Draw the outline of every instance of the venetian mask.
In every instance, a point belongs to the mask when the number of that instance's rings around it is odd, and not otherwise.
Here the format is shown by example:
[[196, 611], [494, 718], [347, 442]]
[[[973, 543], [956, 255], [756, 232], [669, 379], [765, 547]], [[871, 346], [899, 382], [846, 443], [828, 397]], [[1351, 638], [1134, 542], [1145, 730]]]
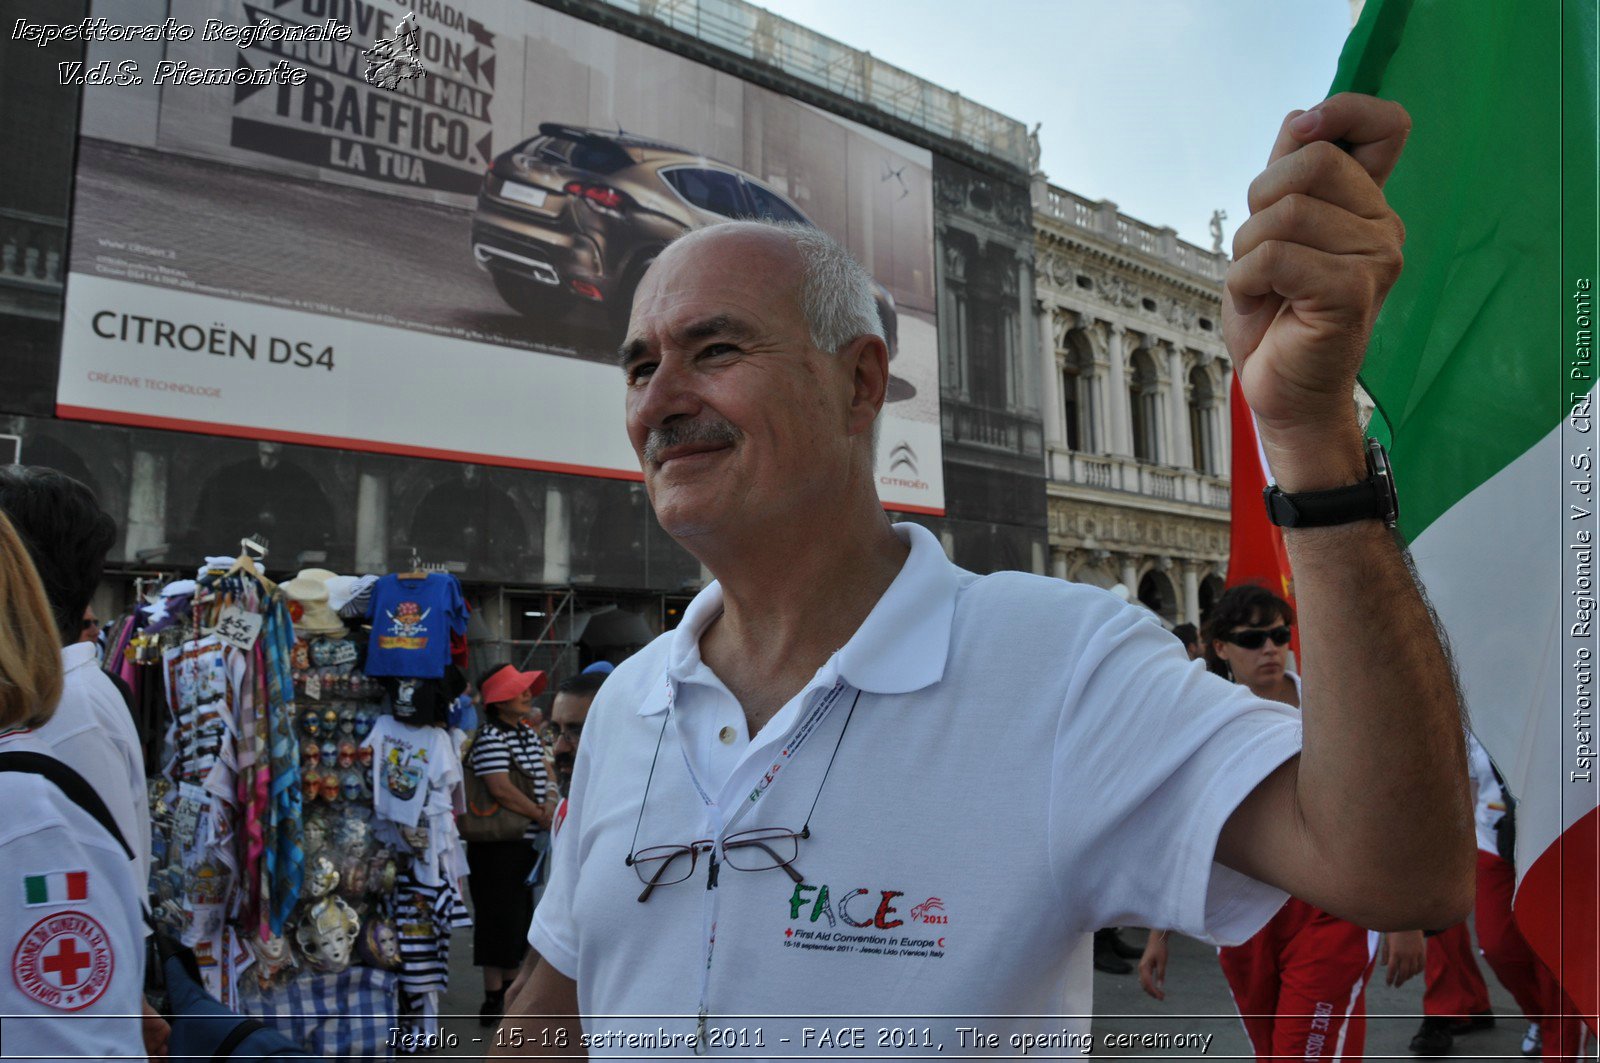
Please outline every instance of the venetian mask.
[[338, 744], [330, 740], [322, 743], [320, 748], [323, 764], [327, 767], [332, 767], [337, 763], [338, 757]]
[[306, 708], [301, 712], [299, 720], [302, 732], [310, 737], [315, 738], [320, 736], [322, 728], [322, 715], [320, 711], [314, 708]]
[[335, 709], [330, 707], [322, 711], [322, 736], [332, 736], [337, 733], [339, 722], [339, 712]]
[[328, 895], [339, 885], [340, 875], [332, 859], [326, 853], [313, 857], [307, 864], [304, 878], [308, 896], [318, 898]]
[[359, 739], [364, 739], [371, 731], [375, 723], [376, 715], [371, 708], [360, 707], [355, 710], [353, 721], [354, 735]]
[[397, 826], [397, 832], [403, 841], [417, 854], [425, 854], [428, 850], [429, 837], [427, 828], [422, 826], [411, 827], [407, 826]]
[[339, 743], [337, 762], [339, 767], [347, 769], [354, 765], [356, 754], [356, 744], [350, 740]]
[[321, 779], [320, 773], [314, 770], [309, 770], [302, 773], [303, 799], [306, 803], [317, 800], [320, 793]]
[[338, 800], [341, 792], [341, 783], [338, 774], [330, 772], [322, 775], [320, 781], [320, 796], [323, 800], [331, 803]]
[[307, 856], [311, 856], [323, 848], [326, 840], [326, 827], [323, 821], [317, 818], [309, 818], [304, 821], [302, 849]]
[[339, 732], [345, 736], [353, 736], [355, 728], [355, 710], [347, 705], [340, 710], [338, 726]]
[[347, 809], [336, 823], [333, 833], [333, 840], [340, 853], [366, 852], [371, 842], [371, 831], [367, 822], [355, 814], [356, 810]]
[[387, 895], [393, 892], [397, 875], [397, 866], [392, 852], [387, 849], [381, 849], [374, 855], [369, 868], [369, 885], [374, 892]]
[[363, 746], [357, 747], [356, 756], [358, 763], [365, 767], [370, 767], [373, 759], [373, 750], [371, 746]]
[[355, 911], [347, 902], [337, 897], [324, 897], [309, 908], [296, 931], [296, 941], [309, 966], [319, 971], [336, 972], [344, 970], [349, 964], [353, 948], [359, 933], [359, 920]]
[[345, 895], [358, 898], [366, 892], [368, 873], [367, 862], [357, 853], [353, 858], [347, 859], [340, 870], [342, 891]]
[[246, 936], [247, 945], [256, 959], [255, 972], [261, 986], [266, 989], [279, 974], [293, 967], [294, 961], [287, 938], [274, 935], [264, 939], [252, 934]]
[[316, 768], [321, 762], [321, 747], [314, 741], [307, 741], [302, 744], [303, 765], [308, 768]]
[[341, 778], [341, 793], [344, 800], [351, 802], [358, 802], [365, 797], [365, 786], [359, 774], [353, 770], [344, 772]]
[[368, 921], [362, 932], [357, 948], [357, 954], [363, 965], [383, 970], [398, 970], [401, 963], [398, 935], [393, 925], [383, 919], [374, 917]]

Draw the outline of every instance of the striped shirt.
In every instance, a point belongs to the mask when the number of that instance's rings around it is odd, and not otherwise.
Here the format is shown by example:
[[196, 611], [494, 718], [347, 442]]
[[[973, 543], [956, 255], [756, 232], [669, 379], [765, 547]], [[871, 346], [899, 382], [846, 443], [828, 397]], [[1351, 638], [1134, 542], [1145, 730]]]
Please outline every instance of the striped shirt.
[[[534, 780], [534, 802], [543, 805], [547, 799], [549, 784], [543, 744], [532, 727], [522, 726], [508, 728], [494, 723], [485, 723], [478, 731], [469, 754], [469, 770], [480, 777], [510, 772], [514, 765], [518, 771]], [[533, 838], [543, 829], [531, 823], [524, 837]]]

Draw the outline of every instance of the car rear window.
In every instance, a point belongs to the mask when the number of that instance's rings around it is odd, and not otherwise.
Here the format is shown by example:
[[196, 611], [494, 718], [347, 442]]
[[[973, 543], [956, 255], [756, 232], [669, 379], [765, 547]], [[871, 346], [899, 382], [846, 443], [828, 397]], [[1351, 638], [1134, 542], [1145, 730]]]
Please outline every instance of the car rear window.
[[529, 141], [524, 151], [540, 161], [601, 174], [610, 174], [631, 164], [633, 160], [619, 145], [599, 138], [586, 139], [558, 136], [542, 136]]
[[660, 176], [693, 206], [722, 216], [732, 218], [747, 217], [751, 213], [741, 193], [741, 183], [737, 176], [722, 171], [684, 167], [665, 171]]
[[780, 222], [788, 222], [809, 225], [810, 221], [773, 192], [751, 181], [746, 181], [746, 189], [755, 206], [757, 216], [763, 219]]

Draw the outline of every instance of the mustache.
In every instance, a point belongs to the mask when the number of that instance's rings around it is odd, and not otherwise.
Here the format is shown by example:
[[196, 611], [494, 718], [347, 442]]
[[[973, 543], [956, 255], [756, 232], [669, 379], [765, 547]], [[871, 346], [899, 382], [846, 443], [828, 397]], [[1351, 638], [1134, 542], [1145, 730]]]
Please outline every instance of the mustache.
[[649, 431], [644, 448], [644, 458], [647, 463], [654, 464], [664, 450], [681, 445], [696, 444], [716, 444], [731, 445], [737, 443], [743, 435], [731, 423], [719, 417], [711, 417], [706, 419], [675, 423]]

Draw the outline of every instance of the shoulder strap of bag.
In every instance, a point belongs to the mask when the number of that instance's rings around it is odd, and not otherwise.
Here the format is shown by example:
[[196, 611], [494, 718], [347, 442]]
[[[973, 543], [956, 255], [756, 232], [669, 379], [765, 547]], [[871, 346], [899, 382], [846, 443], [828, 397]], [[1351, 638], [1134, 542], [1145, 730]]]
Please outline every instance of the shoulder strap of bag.
[[0, 771], [26, 772], [44, 777], [51, 782], [79, 807], [94, 818], [115, 839], [130, 861], [134, 859], [134, 854], [101, 798], [81, 775], [60, 760], [34, 751], [0, 751]]
[[246, 1017], [233, 1027], [218, 1044], [212, 1056], [213, 1063], [220, 1063], [232, 1057], [234, 1051], [249, 1037], [258, 1031], [271, 1029], [266, 1023], [260, 1020]]

